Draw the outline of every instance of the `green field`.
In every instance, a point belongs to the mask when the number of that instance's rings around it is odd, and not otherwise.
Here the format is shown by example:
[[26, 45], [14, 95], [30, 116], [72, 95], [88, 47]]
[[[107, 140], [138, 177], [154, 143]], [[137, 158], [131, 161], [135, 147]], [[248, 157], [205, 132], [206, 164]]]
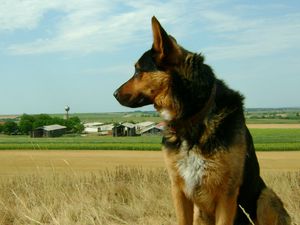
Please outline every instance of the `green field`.
[[[72, 116], [78, 116], [82, 121], [87, 122], [92, 122], [96, 121], [105, 123], [126, 122], [134, 122], [136, 123], [146, 121], [160, 122], [161, 120], [157, 112], [151, 111], [137, 111], [133, 112], [126, 112], [104, 113], [79, 113], [69, 114]], [[300, 123], [300, 114], [299, 109], [281, 110], [270, 110], [268, 111], [261, 111], [251, 110], [246, 113], [246, 117], [247, 123], [256, 124], [291, 124]], [[52, 116], [63, 118], [64, 114], [53, 114]], [[286, 115], [286, 117], [276, 116], [278, 115]]]
[[160, 149], [161, 137], [157, 136], [143, 137], [123, 137], [101, 136], [84, 136], [70, 137], [48, 138], [32, 138], [25, 136], [0, 136], [0, 150], [7, 149], [28, 149], [45, 150], [49, 149], [54, 150], [54, 149], [75, 150], [134, 150], [156, 150]]
[[[300, 108], [249, 108], [245, 110], [245, 117], [248, 124], [286, 124], [291, 124], [300, 123]], [[82, 122], [96, 122], [108, 123], [125, 122], [139, 122], [148, 121], [159, 122], [162, 120], [159, 116], [157, 112], [153, 111], [138, 111], [125, 112], [121, 112], [85, 113], [77, 113], [69, 112], [71, 117], [75, 116], [79, 117]], [[18, 121], [21, 115], [0, 115], [0, 121]], [[50, 114], [50, 116], [55, 117], [64, 118], [64, 113], [59, 113], [55, 114]]]
[[[75, 116], [79, 117], [81, 121], [86, 122], [95, 122], [95, 121], [104, 123], [108, 123], [129, 122], [133, 122], [135, 123], [147, 121], [160, 122], [161, 120], [157, 112], [155, 112], [149, 111], [151, 112], [143, 111], [137, 111], [135, 112], [120, 112], [100, 113], [78, 113], [70, 114], [70, 116]], [[62, 118], [63, 118], [64, 114], [54, 114], [50, 116], [54, 116]]]
[[[0, 150], [25, 149], [45, 150], [49, 149], [80, 150], [160, 150], [161, 146], [161, 137], [159, 136], [122, 137], [100, 136], [81, 136], [71, 137], [49, 138], [31, 138], [27, 136], [10, 136], [0, 135]], [[260, 151], [282, 151], [300, 150], [300, 129], [249, 129], [253, 137], [256, 149]]]
[[249, 118], [251, 119], [246, 119], [247, 124], [298, 124], [300, 123], [300, 119], [286, 119], [270, 118], [266, 119], [262, 118]]

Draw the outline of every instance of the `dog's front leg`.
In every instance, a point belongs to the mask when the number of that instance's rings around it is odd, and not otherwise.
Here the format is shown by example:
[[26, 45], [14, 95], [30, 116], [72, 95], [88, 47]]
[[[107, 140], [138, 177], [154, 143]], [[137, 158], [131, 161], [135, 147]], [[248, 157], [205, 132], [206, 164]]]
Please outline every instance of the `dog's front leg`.
[[172, 187], [172, 193], [175, 206], [176, 213], [178, 224], [179, 225], [192, 225], [193, 223], [193, 205], [192, 201], [187, 198], [182, 190], [175, 184], [173, 184]]
[[238, 189], [233, 193], [221, 196], [217, 204], [216, 213], [216, 225], [233, 225], [237, 209], [237, 203]]

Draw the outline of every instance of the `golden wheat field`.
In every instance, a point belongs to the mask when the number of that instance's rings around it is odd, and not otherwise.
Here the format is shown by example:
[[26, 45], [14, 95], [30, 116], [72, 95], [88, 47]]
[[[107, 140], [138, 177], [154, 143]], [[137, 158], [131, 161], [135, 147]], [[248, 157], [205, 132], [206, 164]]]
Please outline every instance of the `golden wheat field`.
[[[174, 211], [171, 198], [169, 179], [163, 165], [162, 154], [158, 152], [119, 152], [103, 151], [99, 152], [65, 151], [0, 151], [0, 225], [34, 225], [38, 224], [49, 225], [115, 225], [119, 224], [142, 225], [167, 225], [176, 224]], [[299, 162], [300, 153], [273, 154], [259, 154], [263, 177], [268, 185], [274, 189], [284, 202], [293, 220], [293, 224], [300, 224], [300, 164], [288, 165], [289, 157], [295, 159], [295, 162]], [[126, 153], [126, 156], [119, 156]], [[285, 163], [286, 168], [282, 168]]]

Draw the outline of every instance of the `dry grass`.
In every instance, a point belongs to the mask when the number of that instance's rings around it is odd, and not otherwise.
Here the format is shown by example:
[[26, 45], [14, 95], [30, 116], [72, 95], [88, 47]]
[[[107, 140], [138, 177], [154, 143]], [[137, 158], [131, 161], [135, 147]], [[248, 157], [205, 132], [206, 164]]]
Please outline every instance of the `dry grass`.
[[109, 170], [90, 173], [75, 173], [71, 171], [64, 173], [44, 173], [40, 172], [30, 175], [0, 177], [0, 224], [7, 225], [34, 225], [39, 224], [68, 225], [103, 224], [107, 225], [122, 224], [143, 224], [147, 225], [162, 224], [170, 224], [174, 219], [170, 196], [168, 178], [166, 172], [161, 169], [149, 169], [145, 170], [140, 168], [118, 167], [113, 170]]
[[[151, 225], [164, 225], [175, 224], [175, 217], [171, 198], [169, 181], [168, 176], [165, 170], [161, 168], [145, 169], [138, 167], [117, 167], [113, 169], [87, 173], [74, 172], [70, 167], [68, 171], [62, 172], [48, 172], [36, 171], [30, 174], [24, 174], [0, 177], [0, 225], [35, 225], [39, 224], [56, 225], [114, 225], [118, 224]], [[278, 194], [282, 198], [292, 217], [295, 224], [300, 224], [300, 172], [287, 172], [283, 173], [273, 172], [265, 172], [263, 175], [266, 181]]]
[[270, 187], [277, 193], [284, 203], [292, 219], [293, 225], [300, 225], [300, 171], [298, 170], [299, 171], [289, 172], [273, 172], [269, 171], [267, 172], [263, 172], [262, 175], [268, 186]]

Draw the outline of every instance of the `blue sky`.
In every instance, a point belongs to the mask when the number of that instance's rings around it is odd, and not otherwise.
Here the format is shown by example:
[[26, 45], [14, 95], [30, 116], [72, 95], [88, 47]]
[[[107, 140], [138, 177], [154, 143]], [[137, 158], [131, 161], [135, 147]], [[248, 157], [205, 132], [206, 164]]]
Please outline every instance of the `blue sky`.
[[[209, 1], [166, 0], [162, 1], [148, 0], [129, 0], [125, 1], [115, 0], [0, 0], [0, 114], [45, 113], [63, 113], [65, 105], [69, 105], [72, 112], [112, 112], [130, 110], [119, 105], [112, 95], [113, 91], [133, 74], [133, 65], [143, 52], [150, 48], [152, 43], [151, 18], [154, 14], [167, 31], [175, 37], [179, 43], [187, 49], [196, 52], [202, 52], [206, 58], [206, 62], [212, 66], [218, 78], [225, 80], [229, 85], [246, 96], [245, 107], [300, 107], [300, 1], [237, 1], [231, 0]], [[153, 110], [149, 106], [143, 110]]]

